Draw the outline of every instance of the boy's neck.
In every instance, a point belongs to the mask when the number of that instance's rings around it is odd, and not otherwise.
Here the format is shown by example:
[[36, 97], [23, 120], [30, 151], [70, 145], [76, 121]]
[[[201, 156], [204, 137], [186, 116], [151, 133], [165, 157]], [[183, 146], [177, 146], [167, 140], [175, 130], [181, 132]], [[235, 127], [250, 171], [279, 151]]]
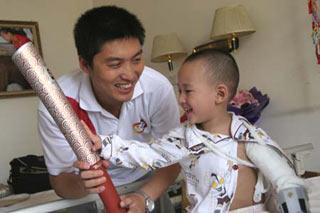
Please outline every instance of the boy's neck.
[[212, 119], [203, 123], [197, 125], [200, 129], [204, 130], [213, 134], [218, 134], [231, 135], [230, 130], [232, 118], [232, 114], [231, 114], [226, 111], [221, 113], [220, 113]]

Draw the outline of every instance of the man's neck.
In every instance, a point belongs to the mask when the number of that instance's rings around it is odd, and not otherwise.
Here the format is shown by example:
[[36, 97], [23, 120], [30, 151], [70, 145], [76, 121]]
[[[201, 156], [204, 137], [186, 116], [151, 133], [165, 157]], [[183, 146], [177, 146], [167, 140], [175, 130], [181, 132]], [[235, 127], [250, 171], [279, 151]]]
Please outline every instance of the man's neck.
[[120, 116], [121, 109], [123, 102], [117, 101], [114, 99], [108, 99], [107, 100], [106, 95], [96, 92], [94, 87], [92, 87], [92, 90], [94, 94], [97, 101], [103, 109], [107, 111], [113, 115], [117, 118], [121, 117]]
[[117, 118], [121, 117], [120, 116], [121, 108], [123, 103], [120, 103], [115, 105], [111, 105], [107, 103], [101, 103], [99, 102], [102, 107], [107, 111], [113, 115]]
[[96, 99], [103, 109], [107, 111], [113, 115], [117, 118], [121, 117], [120, 116], [121, 109], [123, 102], [119, 102], [110, 100], [108, 100], [101, 98], [100, 99], [98, 95], [96, 95]]

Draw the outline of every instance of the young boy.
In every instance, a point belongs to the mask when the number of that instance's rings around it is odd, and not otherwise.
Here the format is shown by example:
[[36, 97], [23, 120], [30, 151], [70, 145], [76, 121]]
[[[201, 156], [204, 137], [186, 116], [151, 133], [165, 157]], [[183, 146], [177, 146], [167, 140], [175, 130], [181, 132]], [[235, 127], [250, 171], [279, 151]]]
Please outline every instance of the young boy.
[[107, 136], [101, 144], [99, 137], [91, 135], [92, 139], [95, 143], [94, 151], [102, 147], [101, 156], [117, 165], [132, 168], [139, 166], [149, 170], [160, 168], [179, 162], [182, 168], [187, 188], [187, 194], [190, 204], [187, 211], [194, 212], [226, 212], [233, 210], [248, 212], [260, 212], [265, 210], [262, 195], [265, 191], [260, 171], [270, 181], [280, 197], [279, 199], [283, 209], [298, 211], [299, 201], [292, 204], [288, 203], [283, 196], [284, 190], [294, 189], [292, 193], [297, 191], [298, 197], [306, 198], [303, 186], [303, 181], [295, 175], [294, 171], [290, 166], [278, 145], [274, 142], [260, 129], [255, 128], [244, 118], [227, 112], [227, 105], [237, 91], [239, 79], [239, 72], [236, 62], [230, 54], [215, 50], [209, 49], [191, 54], [183, 64], [178, 74], [179, 102], [186, 114], [188, 122], [173, 130], [159, 140], [153, 140], [148, 144], [144, 144], [131, 140], [124, 140], [115, 135]]

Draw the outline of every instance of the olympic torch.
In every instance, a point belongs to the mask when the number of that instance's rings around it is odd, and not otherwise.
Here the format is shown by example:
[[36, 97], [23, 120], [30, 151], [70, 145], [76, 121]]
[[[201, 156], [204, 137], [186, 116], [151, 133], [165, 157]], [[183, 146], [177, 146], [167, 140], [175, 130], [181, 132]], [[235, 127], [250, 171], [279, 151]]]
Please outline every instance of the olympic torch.
[[110, 177], [107, 173], [105, 168], [103, 167], [99, 156], [91, 150], [91, 141], [80, 121], [53, 76], [47, 68], [43, 60], [34, 46], [31, 41], [24, 44], [16, 50], [12, 57], [13, 62], [15, 63], [25, 78], [37, 94], [55, 121], [76, 155], [78, 160], [86, 162], [90, 164], [92, 169], [99, 169], [103, 171], [106, 178], [105, 189], [103, 193], [102, 191], [99, 195], [103, 202], [106, 210], [111, 213], [125, 212], [125, 209], [119, 207], [120, 199]]

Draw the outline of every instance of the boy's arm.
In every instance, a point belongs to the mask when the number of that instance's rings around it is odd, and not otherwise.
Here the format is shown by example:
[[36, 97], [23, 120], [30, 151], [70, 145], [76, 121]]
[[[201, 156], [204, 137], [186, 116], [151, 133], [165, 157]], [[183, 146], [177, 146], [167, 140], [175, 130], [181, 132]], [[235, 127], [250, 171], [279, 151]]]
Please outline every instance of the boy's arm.
[[[93, 151], [97, 151], [101, 149], [100, 155], [111, 162], [115, 165], [130, 168], [134, 168], [139, 166], [147, 170], [160, 168], [169, 166], [176, 163], [192, 153], [185, 147], [184, 131], [184, 127], [177, 128], [161, 138], [152, 140], [148, 143], [132, 140], [127, 140], [123, 139], [117, 135], [101, 136], [93, 134], [86, 124], [82, 120], [81, 122], [89, 137], [93, 143], [92, 148]], [[103, 141], [100, 140], [104, 137]]]
[[[270, 145], [266, 145], [255, 143], [247, 143], [246, 146], [247, 155], [249, 158], [257, 167], [272, 185], [275, 189], [277, 193], [276, 197], [278, 205], [280, 209], [285, 208], [291, 212], [307, 212], [308, 206], [308, 199], [304, 185], [304, 181], [300, 177], [296, 175], [294, 169], [290, 167], [286, 157], [276, 148]], [[304, 200], [304, 205], [302, 204]]]
[[292, 164], [286, 156], [278, 144], [270, 138], [267, 133], [260, 128], [255, 127], [247, 122], [243, 122], [244, 126], [249, 132], [246, 136], [246, 140], [249, 140], [245, 144], [246, 149], [246, 153], [248, 157], [272, 184], [277, 191], [287, 188], [299, 186], [304, 186], [304, 181], [298, 176], [296, 174]]
[[137, 141], [131, 140], [125, 140], [116, 135], [108, 136], [103, 140], [102, 144], [102, 149], [101, 156], [106, 159], [110, 160], [113, 164], [124, 167], [133, 168], [139, 166], [147, 170], [151, 170], [160, 168], [168, 166], [176, 163], [190, 154], [190, 152], [184, 145], [184, 138], [175, 137], [169, 134], [165, 136], [160, 139], [155, 140], [148, 144]]
[[287, 159], [280, 151], [276, 151], [276, 148], [269, 145], [264, 145], [256, 143], [246, 143], [246, 151], [249, 158], [272, 184], [274, 188], [278, 191], [282, 189], [287, 188], [299, 186], [303, 186], [304, 184], [303, 180], [295, 174], [294, 170], [287, 161]]

